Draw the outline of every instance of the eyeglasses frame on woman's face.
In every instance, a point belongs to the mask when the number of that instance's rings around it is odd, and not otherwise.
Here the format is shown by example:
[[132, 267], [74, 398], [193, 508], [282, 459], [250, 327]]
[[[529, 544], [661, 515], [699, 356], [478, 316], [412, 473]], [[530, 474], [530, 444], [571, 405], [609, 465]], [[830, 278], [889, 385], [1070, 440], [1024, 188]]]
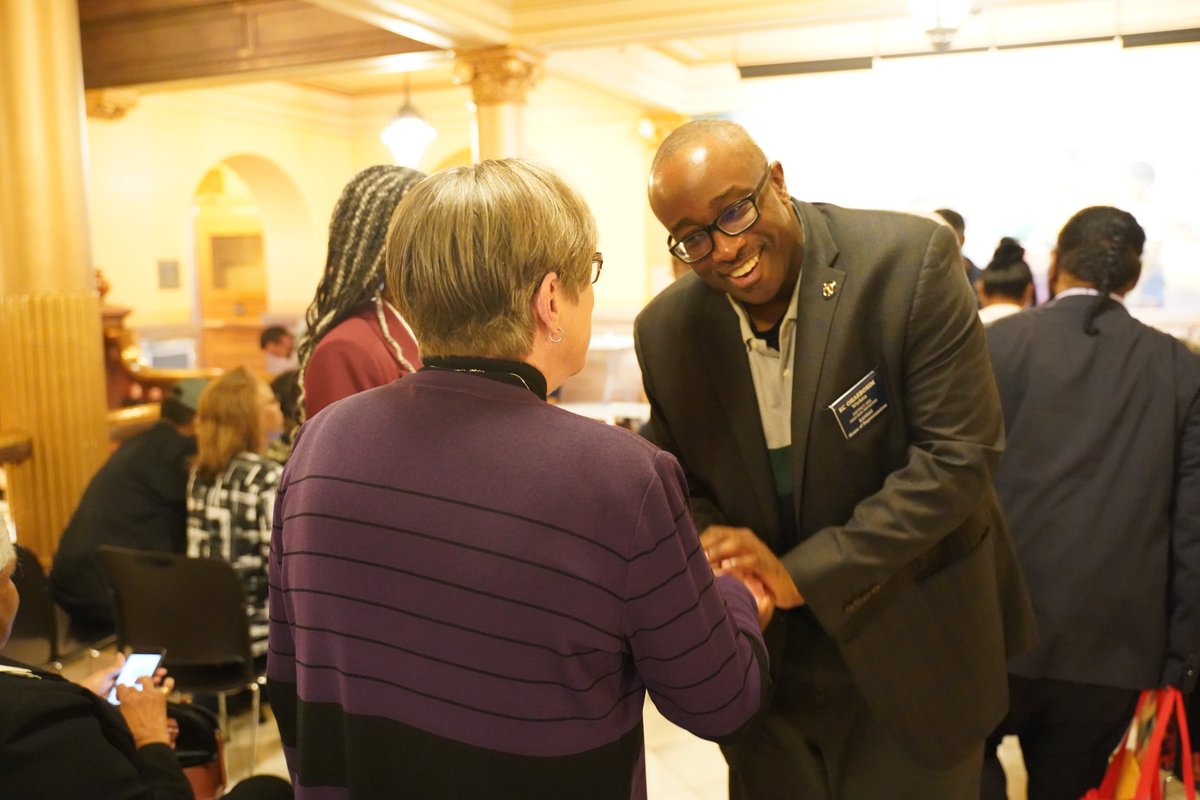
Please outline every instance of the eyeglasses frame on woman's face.
[[[715, 246], [711, 235], [714, 229], [728, 236], [737, 236], [750, 229], [760, 219], [760, 211], [757, 204], [757, 199], [765, 187], [772, 171], [772, 164], [768, 163], [762, 177], [752, 192], [723, 209], [713, 222], [690, 233], [676, 242], [673, 236], [668, 235], [668, 251], [675, 257], [687, 264], [695, 263], [710, 255]], [[747, 203], [752, 213], [744, 224], [727, 227], [721, 224], [722, 219], [736, 219], [745, 211]], [[708, 243], [700, 255], [690, 255], [685, 244], [689, 240]]]
[[597, 251], [593, 254], [591, 262], [591, 270], [592, 274], [590, 284], [594, 284], [599, 280], [603, 265], [603, 257], [602, 253]]

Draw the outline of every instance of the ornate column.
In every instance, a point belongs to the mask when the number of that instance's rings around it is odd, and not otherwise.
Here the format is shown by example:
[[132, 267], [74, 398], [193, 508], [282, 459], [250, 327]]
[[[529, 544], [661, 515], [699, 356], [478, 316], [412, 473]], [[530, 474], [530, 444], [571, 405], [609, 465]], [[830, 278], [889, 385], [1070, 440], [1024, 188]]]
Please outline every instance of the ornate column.
[[467, 84], [471, 87], [476, 110], [478, 152], [473, 154], [476, 160], [523, 156], [525, 152], [525, 124], [524, 113], [527, 94], [541, 76], [542, 70], [540, 60], [531, 54], [506, 46], [500, 46], [463, 53], [456, 62], [454, 81], [460, 84]]
[[91, 263], [84, 179], [84, 97], [76, 0], [0, 0], [0, 191], [0, 430], [26, 433], [30, 441], [29, 455], [6, 466], [10, 503], [20, 540], [47, 562], [87, 482], [108, 451], [100, 312]]

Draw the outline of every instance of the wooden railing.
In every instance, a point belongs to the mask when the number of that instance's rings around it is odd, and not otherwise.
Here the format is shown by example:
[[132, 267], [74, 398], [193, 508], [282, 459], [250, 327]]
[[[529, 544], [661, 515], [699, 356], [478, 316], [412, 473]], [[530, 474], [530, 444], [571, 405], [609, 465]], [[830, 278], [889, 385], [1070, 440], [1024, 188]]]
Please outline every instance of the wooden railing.
[[157, 422], [160, 417], [160, 404], [155, 402], [141, 404], [118, 409], [109, 410], [107, 417], [110, 443], [118, 444], [147, 429]]
[[32, 454], [32, 442], [28, 433], [16, 430], [0, 431], [0, 464], [22, 462]]
[[128, 311], [120, 308], [104, 307], [104, 333], [108, 408], [122, 411], [131, 400], [156, 401], [172, 384], [181, 379], [193, 377], [213, 378], [222, 373], [221, 369], [189, 369], [153, 367], [146, 361], [134, 332], [124, 327], [123, 320]]
[[[160, 404], [156, 402], [137, 405], [109, 411], [107, 416], [109, 440], [114, 444], [118, 444], [147, 429], [160, 419]], [[17, 430], [0, 430], [0, 465], [20, 463], [30, 457], [33, 449], [31, 437], [27, 433]]]

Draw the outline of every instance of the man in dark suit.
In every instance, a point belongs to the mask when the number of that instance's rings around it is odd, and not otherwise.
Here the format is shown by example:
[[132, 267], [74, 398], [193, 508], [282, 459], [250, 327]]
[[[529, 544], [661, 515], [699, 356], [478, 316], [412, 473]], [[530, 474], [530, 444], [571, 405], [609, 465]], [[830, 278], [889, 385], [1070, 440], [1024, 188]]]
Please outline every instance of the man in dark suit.
[[1049, 275], [1054, 301], [998, 321], [988, 328], [987, 340], [999, 387], [1009, 442], [995, 478], [1037, 613], [1040, 638], [1035, 649], [1010, 663], [1011, 710], [988, 744], [984, 798], [1005, 798], [1004, 775], [993, 753], [1002, 735], [1019, 736], [1029, 777], [1029, 800], [1077, 798], [1100, 782], [1109, 755], [1127, 727], [1139, 690], [1170, 684], [1191, 689], [1200, 655], [1200, 360], [1179, 341], [1132, 318], [1120, 300], [1137, 283], [1145, 235], [1132, 215], [1111, 207], [1092, 207], [1077, 213], [1061, 231]]
[[[945, 221], [954, 231], [960, 247], [960, 253], [965, 241], [965, 221], [962, 215], [956, 211], [947, 208], [937, 209], [934, 213]], [[983, 274], [983, 270], [976, 266], [972, 260], [962, 253], [962, 262], [965, 275], [972, 289], [977, 292], [979, 283]]]
[[111, 589], [98, 553], [102, 544], [164, 552], [184, 552], [186, 548], [186, 500], [189, 460], [196, 452], [193, 420], [201, 391], [208, 382], [203, 378], [187, 378], [177, 381], [161, 401], [161, 420], [123, 443], [93, 475], [63, 533], [54, 556], [50, 580], [55, 601], [68, 612], [73, 626], [79, 627], [84, 637], [99, 637], [116, 629]]
[[776, 691], [765, 710], [738, 743], [726, 748], [732, 798], [960, 799], [977, 794], [983, 740], [1006, 710], [1005, 659], [1032, 642], [1032, 614], [991, 483], [1003, 440], [998, 401], [973, 298], [965, 281], [953, 232], [927, 218], [803, 203], [790, 198], [782, 171], [738, 125], [720, 120], [686, 123], [663, 141], [649, 179], [651, 208], [670, 233], [669, 250], [694, 270], [661, 293], [637, 318], [635, 343], [652, 412], [647, 435], [679, 458], [689, 478], [693, 515], [714, 569], [755, 573], [769, 585], [781, 610], [766, 631]]

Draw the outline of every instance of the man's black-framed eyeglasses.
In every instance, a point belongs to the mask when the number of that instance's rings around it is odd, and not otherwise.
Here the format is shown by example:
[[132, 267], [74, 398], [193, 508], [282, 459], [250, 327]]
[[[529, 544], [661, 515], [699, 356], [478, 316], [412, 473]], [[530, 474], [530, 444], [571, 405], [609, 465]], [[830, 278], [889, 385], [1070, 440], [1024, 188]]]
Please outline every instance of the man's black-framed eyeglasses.
[[603, 267], [603, 256], [601, 252], [595, 252], [592, 257], [591, 264], [591, 283], [594, 284], [598, 281]]
[[771, 172], [772, 166], [769, 162], [761, 179], [750, 194], [724, 209], [712, 223], [689, 234], [678, 241], [674, 241], [672, 236], [668, 236], [668, 247], [671, 254], [685, 263], [693, 263], [702, 259], [712, 252], [714, 245], [711, 232], [715, 229], [728, 236], [736, 236], [746, 231], [756, 223], [759, 217], [757, 199], [766, 184]]

